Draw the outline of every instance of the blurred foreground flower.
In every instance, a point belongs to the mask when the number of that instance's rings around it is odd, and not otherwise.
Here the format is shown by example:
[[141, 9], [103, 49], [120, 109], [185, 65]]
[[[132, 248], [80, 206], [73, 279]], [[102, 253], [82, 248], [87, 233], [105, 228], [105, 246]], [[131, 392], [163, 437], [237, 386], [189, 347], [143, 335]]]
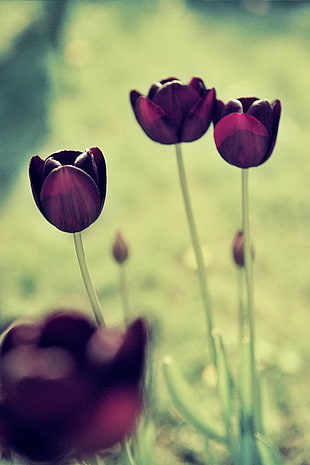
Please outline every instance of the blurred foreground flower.
[[215, 123], [214, 136], [216, 146], [220, 154], [227, 162], [240, 168], [248, 168], [260, 165], [266, 161], [270, 156], [272, 152], [276, 141], [281, 111], [281, 105], [279, 100], [276, 100], [271, 103], [266, 100], [260, 100], [256, 98], [249, 97], [236, 100], [231, 100], [225, 105], [222, 101], [217, 100], [214, 122]]
[[122, 442], [135, 428], [138, 416], [143, 407], [142, 388], [146, 340], [146, 327], [143, 319], [137, 319], [123, 332], [108, 330], [104, 327], [97, 327], [83, 315], [74, 311], [58, 311], [46, 317], [43, 321], [35, 322], [17, 323], [9, 328], [3, 337], [0, 349], [1, 365], [0, 438], [3, 449], [12, 451], [32, 461], [51, 461], [60, 460], [68, 456], [84, 457]]
[[131, 104], [137, 120], [141, 127], [150, 138], [157, 142], [164, 144], [174, 144], [184, 142], [191, 142], [201, 137], [207, 130], [211, 122], [215, 99], [215, 89], [206, 89], [202, 79], [195, 77], [186, 85], [176, 78], [171, 78], [165, 79], [152, 85], [146, 97], [134, 90], [130, 92], [130, 96]]
[[84, 152], [69, 150], [57, 151], [44, 160], [37, 156], [32, 157], [29, 168], [30, 180], [34, 199], [40, 211], [49, 222], [62, 231], [72, 233], [82, 231], [95, 221], [102, 211], [106, 195], [106, 165], [102, 152], [97, 148], [90, 148]]

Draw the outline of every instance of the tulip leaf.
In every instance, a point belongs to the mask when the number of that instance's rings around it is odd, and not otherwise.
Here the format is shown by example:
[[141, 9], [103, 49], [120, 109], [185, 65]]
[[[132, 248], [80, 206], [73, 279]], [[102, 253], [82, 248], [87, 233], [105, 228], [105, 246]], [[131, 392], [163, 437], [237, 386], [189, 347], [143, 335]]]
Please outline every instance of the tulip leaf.
[[175, 407], [182, 416], [194, 427], [210, 439], [220, 442], [227, 442], [226, 437], [213, 429], [206, 421], [202, 414], [196, 399], [196, 394], [190, 391], [189, 387], [175, 366], [171, 357], [167, 356], [164, 360], [163, 365], [163, 372], [167, 387]]
[[282, 465], [282, 461], [279, 454], [278, 453], [269, 442], [266, 438], [259, 434], [256, 434], [255, 437], [258, 450], [262, 464], [263, 465]]
[[228, 363], [223, 341], [221, 334], [217, 331], [213, 331], [213, 336], [215, 343], [216, 354], [217, 370], [217, 375], [218, 391], [223, 411], [224, 416], [228, 419], [232, 417], [233, 409], [233, 382], [231, 373], [229, 369]]
[[239, 392], [241, 407], [241, 409], [244, 415], [249, 418], [252, 418], [254, 414], [254, 402], [252, 394], [253, 393], [252, 384], [251, 349], [250, 344], [248, 340], [243, 340], [241, 348], [241, 356], [239, 376]]

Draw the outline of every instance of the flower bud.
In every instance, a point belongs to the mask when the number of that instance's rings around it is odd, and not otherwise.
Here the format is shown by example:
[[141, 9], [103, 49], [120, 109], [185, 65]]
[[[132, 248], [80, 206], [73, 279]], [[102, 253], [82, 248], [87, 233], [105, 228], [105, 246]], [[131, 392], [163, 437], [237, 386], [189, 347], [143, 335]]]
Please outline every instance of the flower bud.
[[185, 84], [176, 78], [170, 78], [162, 80], [152, 85], [146, 97], [134, 90], [130, 92], [130, 100], [135, 115], [138, 122], [146, 134], [155, 141], [164, 144], [174, 144], [182, 142], [191, 142], [201, 137], [207, 130], [212, 119], [215, 100], [215, 89], [207, 89], [200, 78], [194, 76], [188, 84]]
[[[234, 237], [232, 251], [233, 249], [233, 258], [237, 266], [242, 267], [244, 267], [245, 263], [244, 254], [244, 236], [242, 231], [238, 231]], [[252, 260], [254, 257], [254, 250], [252, 246], [251, 248]]]
[[127, 242], [125, 240], [121, 232], [117, 232], [114, 243], [112, 249], [113, 256], [116, 262], [120, 264], [124, 263], [128, 257], [128, 252], [129, 254]]
[[37, 206], [43, 215], [49, 222], [62, 231], [72, 233], [81, 231], [86, 228], [98, 218], [102, 210], [106, 195], [106, 166], [104, 156], [98, 148], [91, 148], [83, 152], [68, 150], [59, 151], [52, 154], [44, 160], [37, 156], [32, 157], [29, 168], [29, 173], [33, 196]]
[[229, 101], [226, 105], [221, 101], [217, 99], [216, 106], [216, 110], [214, 114], [214, 138], [216, 146], [220, 154], [225, 161], [240, 168], [248, 168], [257, 166], [265, 162], [271, 155], [275, 144], [278, 131], [281, 109], [280, 101], [276, 100], [271, 103], [267, 100], [261, 100], [252, 98], [243, 98]]

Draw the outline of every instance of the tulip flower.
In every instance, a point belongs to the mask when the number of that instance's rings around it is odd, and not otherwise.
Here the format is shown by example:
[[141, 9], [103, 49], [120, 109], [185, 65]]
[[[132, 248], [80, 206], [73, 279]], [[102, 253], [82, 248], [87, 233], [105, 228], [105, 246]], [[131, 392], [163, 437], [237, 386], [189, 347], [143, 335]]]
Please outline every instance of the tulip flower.
[[251, 97], [231, 100], [225, 105], [222, 101], [217, 100], [216, 107], [214, 114], [214, 137], [216, 146], [222, 158], [231, 164], [241, 168], [248, 168], [260, 165], [266, 161], [271, 155], [276, 141], [281, 111], [281, 105], [279, 100], [276, 100], [271, 103], [267, 100], [261, 100]]
[[215, 89], [206, 89], [202, 79], [195, 77], [186, 85], [176, 78], [171, 78], [165, 79], [152, 85], [146, 97], [134, 90], [130, 92], [130, 100], [135, 115], [138, 122], [146, 134], [155, 141], [164, 144], [175, 144], [183, 142], [191, 142], [201, 137], [207, 130], [211, 122], [215, 99]]
[[143, 405], [142, 386], [146, 340], [146, 326], [142, 319], [135, 320], [124, 332], [108, 330], [104, 327], [97, 327], [83, 315], [75, 311], [58, 311], [51, 314], [41, 321], [15, 323], [4, 334], [0, 348], [0, 380], [1, 388], [0, 411], [0, 438], [3, 449], [33, 462], [53, 462], [71, 458], [87, 457], [122, 442], [134, 429]]
[[98, 148], [91, 148], [83, 152], [70, 150], [57, 151], [44, 160], [37, 156], [32, 157], [29, 168], [30, 180], [35, 203], [45, 218], [56, 227], [62, 231], [72, 233], [79, 232], [85, 229], [99, 217], [103, 207], [106, 195], [106, 166], [104, 156]]

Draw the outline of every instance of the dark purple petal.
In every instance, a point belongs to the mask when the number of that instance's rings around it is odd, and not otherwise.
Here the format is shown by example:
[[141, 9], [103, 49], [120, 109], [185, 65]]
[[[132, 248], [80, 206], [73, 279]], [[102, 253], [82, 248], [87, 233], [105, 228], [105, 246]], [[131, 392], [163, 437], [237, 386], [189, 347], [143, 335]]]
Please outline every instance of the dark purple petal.
[[80, 231], [86, 228], [98, 218], [102, 207], [101, 198], [98, 188], [92, 178], [80, 169], [69, 165], [54, 169], [45, 180], [41, 189], [40, 200], [43, 212], [46, 218], [55, 226], [62, 231], [71, 233]]
[[254, 117], [262, 123], [266, 128], [268, 132], [270, 138], [272, 137], [272, 133], [273, 119], [272, 111], [270, 103], [266, 100], [256, 100], [251, 106], [246, 113]]
[[142, 378], [145, 359], [145, 354], [147, 339], [147, 332], [145, 323], [143, 319], [140, 318], [136, 320], [128, 327], [123, 339], [122, 344], [114, 361], [114, 368], [119, 377], [120, 381], [123, 378], [128, 383], [137, 383]]
[[238, 99], [241, 103], [243, 108], [243, 112], [246, 113], [247, 113], [249, 109], [258, 98], [254, 97], [243, 97]]
[[46, 160], [46, 162], [49, 158], [53, 158], [53, 159], [58, 161], [63, 165], [74, 165], [74, 163], [77, 157], [82, 153], [81, 151], [67, 150], [59, 150], [50, 155]]
[[138, 417], [141, 412], [143, 405], [143, 398], [140, 390], [136, 387], [126, 385], [113, 388], [113, 390], [108, 390], [99, 398], [95, 398], [93, 402], [81, 416], [77, 411], [74, 425], [74, 429], [72, 433], [72, 445], [79, 455], [87, 455], [96, 451], [101, 451], [123, 442], [125, 438], [129, 436], [137, 426]]
[[229, 163], [242, 168], [248, 168], [253, 166], [257, 166], [262, 163], [267, 152], [269, 143], [269, 138], [266, 128], [257, 120], [252, 116], [242, 113], [231, 113], [219, 121], [215, 127], [214, 132], [214, 137], [217, 148], [222, 157]]
[[42, 208], [40, 202], [40, 193], [42, 185], [43, 180], [43, 176], [44, 160], [42, 159], [38, 156], [35, 156], [31, 158], [29, 166], [29, 175], [31, 187], [34, 199], [37, 206], [41, 212], [42, 214]]
[[178, 142], [179, 140], [176, 128], [168, 118], [164, 110], [147, 98], [142, 96], [137, 100], [134, 113], [137, 119], [142, 128], [150, 138], [157, 142], [165, 144], [173, 144]]
[[102, 201], [102, 207], [103, 205], [106, 197], [107, 185], [107, 171], [106, 166], [105, 159], [102, 152], [101, 151], [98, 147], [93, 147], [86, 150], [86, 151], [91, 153], [92, 155], [97, 168], [98, 179], [98, 183], [97, 183], [99, 191], [101, 195]]
[[272, 136], [270, 143], [269, 148], [264, 161], [266, 161], [270, 156], [271, 155], [275, 145], [277, 137], [279, 125], [279, 122], [281, 114], [281, 102], [278, 100], [276, 100], [271, 103], [273, 117]]
[[185, 120], [183, 125], [183, 129], [181, 137], [181, 142], [190, 142], [195, 140], [201, 137], [207, 130], [210, 124], [212, 119], [215, 100], [215, 90], [211, 89], [196, 103], [189, 113]]
[[77, 157], [74, 163], [74, 167], [75, 166], [86, 172], [94, 181], [98, 186], [98, 177], [97, 166], [95, 162], [94, 157], [92, 153], [88, 151], [85, 151]]
[[59, 167], [63, 165], [58, 161], [53, 158], [54, 157], [51, 157], [47, 158], [44, 164], [42, 176], [44, 180], [53, 169], [59, 168]]
[[243, 108], [241, 103], [239, 100], [235, 99], [231, 99], [224, 107], [222, 113], [221, 118], [231, 113], [241, 113], [243, 112]]
[[88, 358], [94, 368], [94, 374], [96, 377], [98, 385], [110, 385], [137, 384], [141, 379], [144, 367], [147, 336], [145, 322], [141, 319], [137, 319], [130, 325], [124, 333], [109, 331], [103, 327], [98, 328], [89, 341], [87, 348], [87, 352]]
[[193, 77], [189, 83], [188, 86], [193, 88], [197, 92], [200, 97], [203, 97], [207, 90], [202, 79], [197, 77]]
[[183, 84], [179, 81], [173, 81], [165, 84], [157, 91], [152, 100], [155, 104], [162, 108], [169, 119], [175, 126], [178, 133], [182, 130], [182, 126], [185, 118], [200, 97], [199, 96], [194, 88]]
[[96, 329], [95, 325], [85, 316], [75, 311], [59, 311], [47, 317], [42, 328], [40, 338], [37, 344], [42, 347], [60, 347], [68, 350], [77, 355], [82, 354], [85, 350], [86, 344]]
[[222, 118], [225, 105], [224, 102], [218, 99], [216, 99], [214, 107], [213, 115], [213, 119], [212, 120], [214, 125], [216, 125], [218, 121]]
[[22, 345], [34, 344], [38, 341], [41, 328], [40, 325], [31, 323], [19, 323], [21, 324], [16, 324], [8, 329], [2, 337], [1, 345], [0, 350], [0, 356], [4, 355], [10, 350], [17, 346]]
[[130, 102], [133, 109], [134, 110], [136, 102], [138, 99], [138, 98], [142, 96], [143, 95], [135, 90], [132, 90], [130, 93]]

